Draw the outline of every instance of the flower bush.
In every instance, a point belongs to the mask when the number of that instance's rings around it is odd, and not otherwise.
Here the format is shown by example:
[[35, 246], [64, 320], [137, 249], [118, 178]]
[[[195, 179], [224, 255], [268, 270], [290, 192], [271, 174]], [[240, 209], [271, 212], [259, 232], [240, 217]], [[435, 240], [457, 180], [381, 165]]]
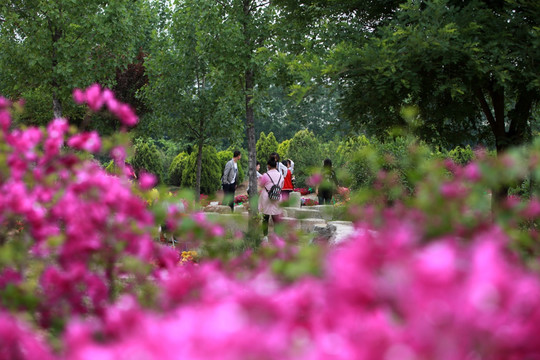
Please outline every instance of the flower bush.
[[294, 188], [295, 193], [296, 192], [298, 192], [303, 196], [307, 195], [314, 192], [312, 188]]
[[319, 205], [318, 200], [311, 199], [307, 198], [301, 198], [301, 206], [310, 206]]
[[247, 195], [237, 195], [234, 200], [235, 204], [239, 204], [248, 203], [249, 198], [248, 197]]
[[[491, 193], [530, 174], [537, 184], [540, 142], [526, 149], [517, 149], [497, 159], [477, 153], [474, 161], [462, 167], [452, 161], [425, 163], [403, 184], [394, 170], [380, 171], [371, 191], [352, 194], [348, 210], [356, 226], [348, 240], [323, 252], [317, 246], [303, 246], [293, 231], [286, 231], [258, 249], [243, 249], [235, 245], [243, 240], [214, 221], [191, 201], [180, 202], [188, 193], [161, 197], [150, 205], [143, 198], [157, 179], [145, 175], [133, 182], [128, 181], [122, 136], [106, 140], [78, 133], [63, 119], [54, 119], [47, 128], [11, 129], [9, 101], [0, 97], [0, 215], [3, 226], [0, 233], [0, 358], [37, 359], [175, 359], [179, 358], [200, 359], [532, 359], [540, 357], [540, 280], [537, 266], [539, 251], [537, 225], [540, 214], [538, 191], [534, 188], [529, 199], [491, 197]], [[95, 86], [74, 92], [75, 100], [96, 111], [105, 106], [126, 126], [136, 124], [136, 117], [108, 91]], [[110, 151], [120, 174], [112, 177], [94, 163], [78, 155], [88, 151]], [[159, 223], [178, 241], [176, 249], [154, 242]]]

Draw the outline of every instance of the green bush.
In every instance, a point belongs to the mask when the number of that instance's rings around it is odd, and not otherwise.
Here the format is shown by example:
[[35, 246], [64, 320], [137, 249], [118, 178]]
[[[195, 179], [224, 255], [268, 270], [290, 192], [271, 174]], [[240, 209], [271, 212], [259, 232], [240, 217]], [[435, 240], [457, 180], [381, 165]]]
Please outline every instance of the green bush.
[[370, 146], [371, 144], [368, 138], [364, 135], [360, 135], [342, 140], [334, 151], [334, 160], [333, 158], [334, 167], [339, 168], [343, 166], [347, 167], [348, 163], [352, 160], [354, 154], [362, 149], [367, 146]]
[[[220, 188], [222, 171], [216, 149], [211, 146], [203, 146], [201, 176], [201, 193], [210, 195], [215, 193]], [[181, 186], [184, 187], [194, 188], [196, 183], [196, 163], [198, 151], [193, 151], [187, 158], [185, 167], [182, 174], [182, 181]]]
[[266, 164], [271, 153], [278, 152], [278, 147], [279, 145], [272, 131], [266, 136], [264, 132], [261, 132], [259, 139], [256, 144], [257, 160], [262, 164], [260, 165]]
[[135, 152], [131, 162], [134, 170], [138, 176], [143, 171], [153, 174], [157, 177], [159, 182], [163, 177], [163, 162], [161, 154], [159, 150], [156, 145], [152, 142], [141, 140], [137, 140], [135, 147]]
[[410, 192], [413, 191], [416, 182], [420, 180], [419, 176], [422, 165], [427, 159], [431, 157], [429, 149], [425, 146], [420, 145], [413, 139], [402, 137], [398, 137], [382, 142], [373, 139], [370, 145], [366, 144], [367, 139], [361, 139], [362, 146], [351, 156], [352, 160], [346, 164], [352, 179], [350, 186], [353, 190], [365, 187], [371, 187], [380, 171], [394, 174], [402, 187]]
[[185, 152], [181, 152], [174, 158], [170, 166], [168, 171], [168, 175], [167, 184], [171, 186], [181, 186], [183, 172], [187, 162], [188, 154]]
[[[289, 148], [291, 140], [289, 138], [278, 145], [278, 148], [277, 152], [280, 156], [282, 159], [286, 159], [290, 158], [289, 153]], [[263, 165], [261, 162], [261, 166]]]
[[302, 187], [306, 185], [306, 180], [314, 171], [318, 171], [322, 167], [323, 159], [320, 143], [312, 132], [307, 130], [298, 131], [291, 140], [289, 147], [289, 157], [295, 162], [295, 177], [297, 186]]
[[474, 152], [471, 148], [469, 144], [465, 147], [461, 147], [459, 146], [455, 148], [448, 152], [448, 157], [450, 157], [456, 163], [461, 165], [465, 165], [472, 161], [474, 158]]
[[169, 176], [169, 171], [171, 167], [173, 161], [176, 157], [182, 150], [182, 146], [180, 143], [165, 139], [158, 139], [155, 143], [162, 155], [162, 167], [164, 170], [162, 182], [167, 184], [171, 183], [168, 178]]

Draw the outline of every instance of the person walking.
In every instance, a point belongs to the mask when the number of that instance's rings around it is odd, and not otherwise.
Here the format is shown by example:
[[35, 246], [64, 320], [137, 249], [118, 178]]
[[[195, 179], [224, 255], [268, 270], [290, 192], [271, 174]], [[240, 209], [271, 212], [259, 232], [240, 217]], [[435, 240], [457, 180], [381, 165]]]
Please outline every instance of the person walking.
[[332, 161], [328, 158], [323, 161], [322, 176], [322, 181], [320, 185], [316, 189], [316, 193], [318, 197], [320, 205], [330, 205], [332, 202], [332, 198], [338, 186], [338, 183], [336, 175], [332, 167]]
[[287, 167], [287, 173], [284, 179], [284, 184], [282, 190], [282, 199], [284, 200], [288, 200], [290, 194], [293, 190], [292, 173], [290, 169], [291, 165], [290, 160], [285, 160], [281, 163]]
[[279, 223], [282, 211], [279, 205], [279, 199], [273, 201], [268, 194], [272, 191], [272, 187], [276, 185], [281, 188], [283, 187], [284, 181], [283, 177], [280, 172], [276, 169], [277, 165], [276, 158], [271, 156], [267, 163], [268, 171], [264, 174], [263, 174], [259, 180], [259, 184], [261, 188], [258, 207], [259, 212], [263, 214], [262, 231], [263, 229], [263, 242], [268, 242], [268, 229], [270, 217], [272, 217], [274, 224]]
[[237, 150], [233, 154], [233, 158], [226, 163], [223, 174], [222, 179], [222, 185], [224, 194], [224, 198], [223, 203], [228, 205], [234, 213], [234, 196], [237, 185], [238, 177], [238, 162], [241, 158], [241, 152]]

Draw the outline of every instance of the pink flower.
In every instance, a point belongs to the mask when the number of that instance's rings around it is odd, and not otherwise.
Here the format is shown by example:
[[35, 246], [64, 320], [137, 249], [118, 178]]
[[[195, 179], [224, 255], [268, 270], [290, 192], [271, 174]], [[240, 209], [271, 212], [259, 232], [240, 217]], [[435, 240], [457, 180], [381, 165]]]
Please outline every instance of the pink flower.
[[11, 116], [9, 112], [1, 109], [1, 106], [0, 109], [0, 126], [5, 133], [9, 128], [11, 124]]
[[475, 182], [481, 180], [482, 175], [479, 167], [477, 163], [472, 162], [465, 166], [464, 171], [464, 177], [469, 180]]
[[535, 218], [540, 216], [540, 201], [536, 198], [531, 198], [525, 209], [523, 210], [522, 215], [527, 218]]
[[86, 96], [84, 92], [80, 89], [76, 88], [73, 92], [73, 97], [74, 101], [78, 104], [83, 104], [86, 100]]
[[146, 190], [150, 189], [157, 183], [157, 179], [155, 175], [150, 173], [142, 172], [144, 173], [140, 174], [139, 185], [141, 189]]
[[89, 152], [94, 153], [99, 152], [101, 148], [101, 140], [96, 130], [91, 132], [81, 133], [73, 136], [68, 140], [67, 145], [79, 150], [85, 150]]
[[0, 96], [0, 110], [2, 110], [10, 106], [11, 104], [11, 103], [7, 98]]
[[100, 110], [104, 103], [104, 100], [101, 94], [101, 88], [99, 84], [94, 84], [87, 88], [85, 93], [87, 102], [89, 107], [94, 111], [96, 111]]
[[125, 125], [129, 126], [133, 126], [137, 124], [138, 120], [138, 118], [128, 104], [121, 104], [113, 113], [118, 116], [121, 122]]
[[321, 174], [318, 173], [313, 175], [306, 180], [306, 184], [313, 187], [317, 186], [322, 182], [323, 178]]

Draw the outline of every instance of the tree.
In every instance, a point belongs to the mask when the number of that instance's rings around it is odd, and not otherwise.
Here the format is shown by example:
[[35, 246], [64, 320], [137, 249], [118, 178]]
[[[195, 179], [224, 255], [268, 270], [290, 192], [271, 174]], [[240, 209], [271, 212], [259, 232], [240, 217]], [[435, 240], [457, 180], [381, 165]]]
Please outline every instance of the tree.
[[[220, 28], [216, 34], [221, 34], [224, 38], [219, 37], [221, 47], [219, 52], [221, 61], [220, 70], [229, 77], [229, 81], [243, 94], [243, 102], [248, 149], [249, 181], [250, 197], [256, 194], [257, 184], [256, 169], [256, 161], [255, 116], [254, 112], [258, 91], [264, 91], [267, 86], [263, 86], [265, 76], [264, 67], [269, 55], [269, 40], [273, 38], [273, 26], [275, 26], [275, 11], [268, 0], [219, 0], [218, 4], [222, 19]], [[253, 211], [257, 211], [255, 207], [251, 207]], [[217, 36], [212, 32], [212, 36]]]
[[263, 166], [267, 162], [271, 153], [277, 152], [278, 148], [278, 143], [272, 131], [266, 137], [263, 131], [256, 145], [257, 153], [257, 159]]
[[145, 90], [145, 96], [162, 122], [158, 125], [174, 138], [186, 138], [196, 143], [197, 151], [195, 191], [198, 196], [201, 190], [201, 183], [203, 146], [222, 137], [232, 137], [237, 133], [239, 114], [238, 90], [232, 86], [230, 80], [224, 77], [222, 72], [217, 66], [222, 59], [220, 49], [222, 45], [220, 35], [221, 14], [212, 1], [202, 1], [188, 0], [177, 4], [172, 10], [167, 7], [162, 10], [170, 16], [165, 28], [156, 34], [151, 53], [146, 62], [149, 79], [149, 84]]
[[301, 100], [289, 95], [287, 90], [281, 86], [272, 85], [257, 104], [256, 111], [257, 122], [255, 126], [257, 134], [262, 131], [273, 132], [278, 141], [289, 139], [297, 132], [304, 129], [310, 130], [316, 135], [326, 140], [330, 139], [336, 134], [342, 135], [345, 131], [340, 120], [337, 104], [338, 92], [323, 85], [314, 86]]
[[66, 103], [70, 98], [73, 88], [86, 86], [97, 81], [106, 86], [113, 85], [117, 69], [125, 67], [135, 57], [138, 31], [134, 31], [134, 26], [144, 23], [144, 17], [140, 16], [144, 7], [143, 0], [91, 0], [80, 2], [68, 0], [47, 1], [43, 0], [5, 0], [0, 5], [0, 17], [2, 21], [0, 25], [0, 67], [2, 71], [0, 78], [0, 92], [15, 99], [32, 89], [40, 89], [40, 96], [50, 95], [54, 117], [61, 117]]

